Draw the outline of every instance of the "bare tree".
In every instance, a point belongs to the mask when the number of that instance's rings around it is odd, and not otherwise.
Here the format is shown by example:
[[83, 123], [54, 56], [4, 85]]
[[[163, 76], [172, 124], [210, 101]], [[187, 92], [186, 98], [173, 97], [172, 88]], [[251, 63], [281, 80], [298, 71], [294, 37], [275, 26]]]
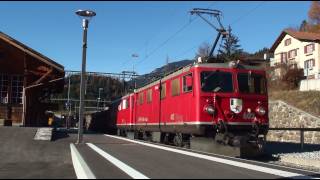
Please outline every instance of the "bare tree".
[[208, 57], [210, 52], [210, 48], [211, 48], [209, 44], [210, 43], [205, 42], [203, 43], [202, 43], [198, 49], [198, 53], [197, 51], [195, 58], [197, 59], [199, 57]]
[[320, 24], [320, 2], [318, 1], [312, 1], [311, 6], [308, 12], [308, 15], [310, 23], [314, 25], [319, 24]]

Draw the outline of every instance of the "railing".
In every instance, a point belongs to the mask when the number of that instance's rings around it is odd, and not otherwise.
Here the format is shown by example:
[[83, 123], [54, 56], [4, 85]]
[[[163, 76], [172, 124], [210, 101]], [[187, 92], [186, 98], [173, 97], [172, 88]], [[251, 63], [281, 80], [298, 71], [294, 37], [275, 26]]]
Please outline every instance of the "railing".
[[305, 148], [304, 147], [304, 132], [307, 131], [315, 131], [320, 132], [320, 128], [269, 128], [269, 130], [287, 131], [300, 131], [300, 141], [301, 149]]

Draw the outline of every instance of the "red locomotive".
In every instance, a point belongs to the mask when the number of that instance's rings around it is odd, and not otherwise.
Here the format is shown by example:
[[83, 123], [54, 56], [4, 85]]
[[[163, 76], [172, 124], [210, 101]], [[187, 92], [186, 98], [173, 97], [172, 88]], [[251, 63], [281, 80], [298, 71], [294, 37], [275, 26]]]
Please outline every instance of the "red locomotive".
[[123, 97], [118, 107], [117, 118], [117, 125], [120, 135], [133, 136], [136, 138], [166, 143], [171, 143], [180, 146], [191, 146], [191, 148], [203, 150], [204, 149], [209, 150], [219, 145], [224, 145], [224, 147], [237, 147], [241, 156], [246, 156], [244, 153], [252, 155], [252, 150], [257, 151], [261, 150], [269, 127], [267, 85], [265, 71], [253, 66], [242, 65], [237, 62], [233, 61], [229, 63], [197, 63], [187, 66], [168, 75], [137, 90], [133, 93]]

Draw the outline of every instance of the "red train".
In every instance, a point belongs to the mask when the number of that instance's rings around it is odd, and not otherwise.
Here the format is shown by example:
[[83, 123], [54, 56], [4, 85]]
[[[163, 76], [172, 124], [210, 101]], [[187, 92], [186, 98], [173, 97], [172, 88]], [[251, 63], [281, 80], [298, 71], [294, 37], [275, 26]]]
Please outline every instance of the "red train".
[[[133, 93], [123, 97], [118, 107], [117, 118], [117, 125], [120, 135], [125, 136], [129, 136], [133, 134], [135, 138], [151, 140], [166, 143], [171, 143], [180, 146], [199, 146], [199, 142], [221, 144], [233, 147], [251, 147], [248, 149], [256, 149], [261, 150], [269, 127], [267, 85], [265, 71], [253, 66], [242, 65], [233, 61], [229, 63], [197, 63], [187, 66], [137, 90]], [[203, 141], [204, 137], [208, 141]]]

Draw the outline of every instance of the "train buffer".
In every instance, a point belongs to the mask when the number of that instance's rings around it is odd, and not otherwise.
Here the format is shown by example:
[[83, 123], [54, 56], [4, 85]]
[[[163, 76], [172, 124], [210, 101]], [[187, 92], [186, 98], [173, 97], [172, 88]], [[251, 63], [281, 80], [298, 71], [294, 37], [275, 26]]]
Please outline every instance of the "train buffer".
[[109, 179], [113, 178], [136, 179], [154, 179], [177, 178], [181, 179], [198, 178], [251, 178], [311, 178], [320, 177], [319, 173], [285, 167], [252, 161], [200, 152], [146, 142], [135, 140], [131, 140], [116, 136], [106, 135], [86, 135], [84, 138], [85, 143], [76, 145], [71, 143], [70, 147], [72, 156], [73, 165], [78, 178], [104, 178]]

